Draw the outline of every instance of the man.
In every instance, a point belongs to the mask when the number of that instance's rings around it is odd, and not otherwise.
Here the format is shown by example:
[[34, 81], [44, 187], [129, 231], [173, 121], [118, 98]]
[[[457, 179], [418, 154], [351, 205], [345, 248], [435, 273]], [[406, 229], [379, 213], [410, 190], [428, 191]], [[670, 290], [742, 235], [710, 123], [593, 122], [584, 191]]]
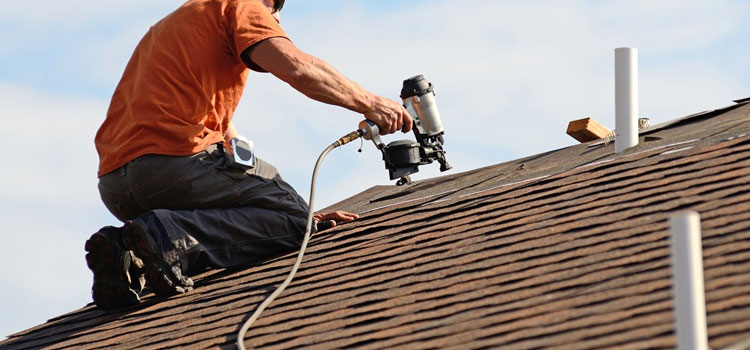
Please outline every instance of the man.
[[[254, 168], [237, 165], [228, 154], [228, 141], [238, 136], [231, 120], [250, 70], [273, 74], [310, 98], [360, 113], [377, 124], [383, 134], [410, 131], [413, 121], [398, 102], [375, 95], [346, 78], [325, 62], [302, 52], [293, 45], [279, 25], [284, 0], [190, 0], [154, 25], [138, 44], [113, 95], [106, 119], [97, 133], [95, 143], [100, 156], [99, 189], [104, 205], [125, 225], [119, 228], [109, 226], [97, 231], [85, 244], [87, 262], [94, 274], [92, 297], [101, 309], [116, 309], [137, 304], [146, 281], [158, 296], [187, 292], [194, 286], [190, 276], [210, 268], [225, 268], [256, 262], [277, 253], [298, 248], [304, 234], [308, 207], [304, 200], [280, 177], [274, 167], [258, 158]], [[315, 215], [316, 221], [341, 222], [358, 218], [355, 214], [339, 212]]]

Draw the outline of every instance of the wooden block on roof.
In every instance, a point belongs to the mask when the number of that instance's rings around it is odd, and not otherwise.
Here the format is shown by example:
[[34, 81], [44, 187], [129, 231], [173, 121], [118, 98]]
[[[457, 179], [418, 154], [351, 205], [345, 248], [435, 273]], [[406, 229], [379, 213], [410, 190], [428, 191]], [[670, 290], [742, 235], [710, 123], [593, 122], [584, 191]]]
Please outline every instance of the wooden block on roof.
[[575, 120], [570, 122], [567, 129], [567, 134], [582, 143], [602, 139], [611, 133], [611, 130], [610, 130], [592, 118], [582, 118], [584, 119]]

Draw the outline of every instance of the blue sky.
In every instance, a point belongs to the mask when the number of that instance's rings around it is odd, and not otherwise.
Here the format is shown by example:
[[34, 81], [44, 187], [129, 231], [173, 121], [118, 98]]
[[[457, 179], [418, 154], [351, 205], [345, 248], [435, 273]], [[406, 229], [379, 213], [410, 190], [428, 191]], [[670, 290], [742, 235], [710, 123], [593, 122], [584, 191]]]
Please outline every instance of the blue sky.
[[[298, 47], [325, 60], [371, 91], [396, 99], [403, 79], [421, 73], [434, 83], [446, 133], [447, 155], [455, 173], [575, 144], [564, 132], [569, 121], [590, 115], [612, 129], [614, 125], [613, 48], [630, 45], [639, 49], [641, 114], [656, 123], [731, 104], [731, 100], [750, 96], [750, 70], [747, 66], [750, 6], [745, 1], [645, 0], [622, 1], [564, 0], [448, 0], [414, 1], [341, 0], [287, 1], [281, 23]], [[65, 1], [40, 0], [33, 3], [6, 2], [0, 15], [0, 118], [4, 135], [0, 142], [5, 158], [0, 175], [0, 235], [0, 336], [6, 336], [90, 303], [91, 274], [85, 266], [83, 243], [100, 226], [118, 224], [100, 203], [96, 189], [97, 158], [92, 139], [106, 112], [108, 101], [132, 50], [148, 27], [183, 2], [166, 0], [97, 1], [71, 0]], [[313, 102], [269, 75], [251, 74], [245, 94], [234, 120], [241, 132], [254, 140], [261, 157], [277, 165], [285, 178], [307, 198], [310, 172], [319, 152], [332, 141], [355, 128], [361, 116], [345, 110]], [[379, 154], [369, 143], [357, 154], [358, 143], [331, 153], [321, 170], [316, 207], [329, 205], [375, 185], [390, 183]], [[440, 175], [436, 167], [424, 167], [416, 179]], [[410, 136], [392, 136], [387, 141]]]

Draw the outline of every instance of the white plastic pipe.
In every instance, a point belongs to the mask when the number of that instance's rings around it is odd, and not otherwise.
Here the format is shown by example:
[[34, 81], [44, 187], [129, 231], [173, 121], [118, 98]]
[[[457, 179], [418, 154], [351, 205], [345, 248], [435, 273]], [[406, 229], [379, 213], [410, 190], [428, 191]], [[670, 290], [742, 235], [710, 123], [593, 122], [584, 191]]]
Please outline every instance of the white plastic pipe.
[[693, 211], [678, 212], [670, 216], [671, 240], [671, 260], [673, 275], [674, 313], [675, 319], [678, 350], [708, 350], [705, 304], [704, 287], [702, 245], [699, 214]]
[[615, 49], [615, 107], [616, 111], [615, 142], [615, 153], [620, 153], [638, 144], [638, 53], [636, 48], [623, 47]]

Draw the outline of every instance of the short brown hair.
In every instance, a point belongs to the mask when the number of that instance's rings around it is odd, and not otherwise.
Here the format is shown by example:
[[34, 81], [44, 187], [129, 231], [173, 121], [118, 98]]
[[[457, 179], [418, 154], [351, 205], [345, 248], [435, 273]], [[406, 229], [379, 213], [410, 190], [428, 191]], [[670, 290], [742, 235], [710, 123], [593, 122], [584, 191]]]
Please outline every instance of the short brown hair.
[[285, 1], [286, 0], [274, 0], [274, 4], [273, 9], [275, 12], [279, 12], [283, 8]]

